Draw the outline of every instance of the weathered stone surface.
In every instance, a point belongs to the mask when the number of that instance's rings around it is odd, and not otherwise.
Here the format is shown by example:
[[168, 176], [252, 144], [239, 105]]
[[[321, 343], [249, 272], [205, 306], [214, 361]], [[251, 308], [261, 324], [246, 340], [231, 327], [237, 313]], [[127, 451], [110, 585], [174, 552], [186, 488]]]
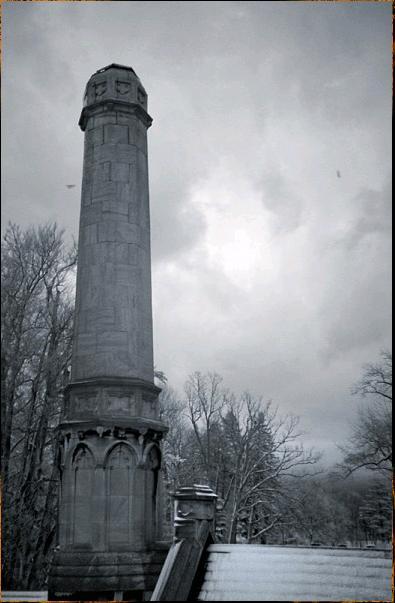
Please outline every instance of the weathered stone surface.
[[120, 125], [106, 124], [104, 127], [104, 143], [107, 144], [123, 144], [121, 143], [128, 144], [129, 142], [129, 130], [127, 125]]
[[99, 116], [94, 117], [94, 127], [96, 128], [104, 125], [111, 124], [116, 124], [117, 122], [117, 116], [115, 112], [114, 113], [106, 112], [105, 116], [101, 115], [97, 115]]
[[157, 495], [160, 491], [161, 439], [167, 428], [158, 419], [157, 397], [160, 390], [153, 384], [153, 363], [149, 204], [146, 132], [152, 121], [147, 112], [147, 95], [133, 69], [111, 66], [94, 74], [87, 84], [84, 107], [79, 123], [85, 134], [85, 138], [76, 301], [71, 380], [65, 392], [65, 410], [60, 427], [60, 467], [62, 471], [58, 548], [50, 571], [49, 590], [53, 598], [80, 599], [82, 593], [108, 592], [110, 600], [115, 591], [145, 591], [145, 599], [154, 588], [165, 554], [155, 543], [160, 537], [161, 505]]
[[87, 131], [86, 136], [86, 144], [89, 148], [90, 144], [93, 148], [95, 145], [99, 145], [103, 144], [104, 140], [104, 134], [103, 127], [101, 126], [99, 127], [95, 127]]
[[[129, 207], [128, 203], [120, 200], [112, 200], [108, 200], [102, 201], [102, 205], [101, 207], [103, 213], [114, 214], [121, 214], [128, 215]], [[114, 219], [115, 217], [110, 216], [110, 219]], [[104, 218], [107, 216], [103, 216]]]
[[167, 554], [168, 547], [157, 550], [118, 554], [110, 553], [102, 554], [83, 552], [66, 553], [60, 552], [55, 553], [50, 575], [51, 590], [53, 594], [77, 590], [72, 585], [78, 586], [80, 591], [130, 591], [134, 590], [153, 591]]

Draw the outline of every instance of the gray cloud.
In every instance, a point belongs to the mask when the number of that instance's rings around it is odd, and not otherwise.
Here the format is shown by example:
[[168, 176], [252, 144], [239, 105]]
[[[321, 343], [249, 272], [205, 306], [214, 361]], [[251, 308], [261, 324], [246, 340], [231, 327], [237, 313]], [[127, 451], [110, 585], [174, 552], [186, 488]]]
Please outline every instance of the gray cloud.
[[162, 182], [151, 187], [151, 197], [155, 202], [156, 210], [153, 214], [151, 227], [152, 241], [152, 258], [154, 262], [166, 261], [172, 256], [181, 253], [186, 249], [193, 246], [197, 242], [205, 227], [204, 217], [189, 203], [188, 190], [187, 186], [182, 187], [176, 178], [173, 185], [167, 181], [168, 190]]
[[303, 204], [296, 190], [292, 190], [291, 185], [287, 183], [287, 179], [278, 173], [270, 172], [265, 174], [260, 184], [263, 190], [262, 195], [262, 201], [265, 207], [271, 211], [276, 218], [275, 227], [278, 233], [285, 232], [295, 229], [300, 225], [303, 218]]
[[155, 364], [166, 372], [171, 385], [180, 389], [189, 371], [218, 370], [232, 389], [251, 391], [279, 404], [282, 410], [300, 415], [309, 441], [322, 445], [331, 460], [335, 455], [334, 442], [346, 437], [355, 406], [348, 393], [363, 363], [375, 360], [380, 349], [390, 344], [389, 182], [391, 147], [391, 7], [383, 3], [210, 2], [137, 2], [5, 3], [3, 7], [3, 148], [2, 217], [24, 225], [56, 219], [74, 237], [78, 231], [83, 135], [77, 126], [85, 83], [94, 71], [112, 62], [132, 65], [149, 93], [149, 111], [155, 119], [149, 133], [149, 155], [153, 264]]
[[350, 250], [367, 236], [373, 234], [380, 236], [390, 237], [392, 232], [391, 224], [392, 204], [392, 188], [391, 183], [388, 179], [382, 190], [375, 190], [367, 188], [360, 191], [355, 197], [356, 215], [344, 239], [344, 242]]

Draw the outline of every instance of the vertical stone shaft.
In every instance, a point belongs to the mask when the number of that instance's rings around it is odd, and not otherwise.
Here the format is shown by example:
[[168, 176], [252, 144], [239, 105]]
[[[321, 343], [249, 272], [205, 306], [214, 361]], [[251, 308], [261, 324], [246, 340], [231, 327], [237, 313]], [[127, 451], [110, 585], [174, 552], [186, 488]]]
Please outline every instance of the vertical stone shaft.
[[152, 121], [147, 112], [147, 96], [139, 80], [132, 70], [114, 68], [94, 74], [88, 83], [80, 126], [85, 132], [85, 144], [79, 243], [79, 257], [76, 306], [76, 317], [72, 372], [72, 381], [101, 376], [135, 377], [153, 381], [149, 205], [147, 155], [147, 129]]
[[79, 240], [76, 305], [71, 380], [65, 391], [65, 411], [59, 428], [60, 444], [61, 493], [59, 509], [58, 547], [50, 572], [49, 589], [51, 598], [81, 599], [104, 593], [107, 598], [125, 591], [137, 598], [152, 591], [165, 554], [157, 542], [160, 535], [159, 501], [161, 452], [159, 442], [167, 427], [158, 420], [157, 397], [160, 390], [153, 383], [152, 327], [149, 206], [147, 156], [147, 129], [152, 121], [147, 112], [147, 95], [133, 68], [111, 65], [94, 73], [88, 82], [79, 125], [85, 133], [84, 161]]

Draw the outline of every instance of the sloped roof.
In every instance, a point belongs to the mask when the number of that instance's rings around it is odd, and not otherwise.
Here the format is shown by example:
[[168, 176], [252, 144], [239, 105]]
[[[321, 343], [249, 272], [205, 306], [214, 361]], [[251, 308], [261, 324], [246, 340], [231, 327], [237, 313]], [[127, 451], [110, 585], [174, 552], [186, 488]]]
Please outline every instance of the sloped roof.
[[208, 555], [198, 601], [337, 601], [347, 599], [355, 601], [391, 601], [391, 570], [392, 566], [390, 551], [351, 549], [321, 548], [257, 545], [225, 545], [215, 544], [208, 547], [207, 551]]

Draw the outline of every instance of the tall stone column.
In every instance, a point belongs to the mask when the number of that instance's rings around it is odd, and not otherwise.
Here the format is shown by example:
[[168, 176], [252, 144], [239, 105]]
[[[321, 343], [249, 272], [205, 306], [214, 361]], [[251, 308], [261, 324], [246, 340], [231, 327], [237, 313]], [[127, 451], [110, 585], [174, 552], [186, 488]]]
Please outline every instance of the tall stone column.
[[158, 542], [160, 538], [160, 517], [157, 493], [160, 476], [160, 440], [167, 427], [158, 419], [158, 388], [154, 386], [150, 257], [150, 229], [147, 154], [147, 130], [153, 121], [147, 112], [147, 94], [133, 69], [113, 64], [96, 72], [87, 82], [83, 108], [79, 124], [85, 135], [74, 338], [71, 379], [65, 391], [65, 412], [59, 427], [61, 484], [58, 543], [50, 573], [49, 590], [51, 599], [100, 599], [125, 598], [139, 600], [152, 591], [165, 555]]

